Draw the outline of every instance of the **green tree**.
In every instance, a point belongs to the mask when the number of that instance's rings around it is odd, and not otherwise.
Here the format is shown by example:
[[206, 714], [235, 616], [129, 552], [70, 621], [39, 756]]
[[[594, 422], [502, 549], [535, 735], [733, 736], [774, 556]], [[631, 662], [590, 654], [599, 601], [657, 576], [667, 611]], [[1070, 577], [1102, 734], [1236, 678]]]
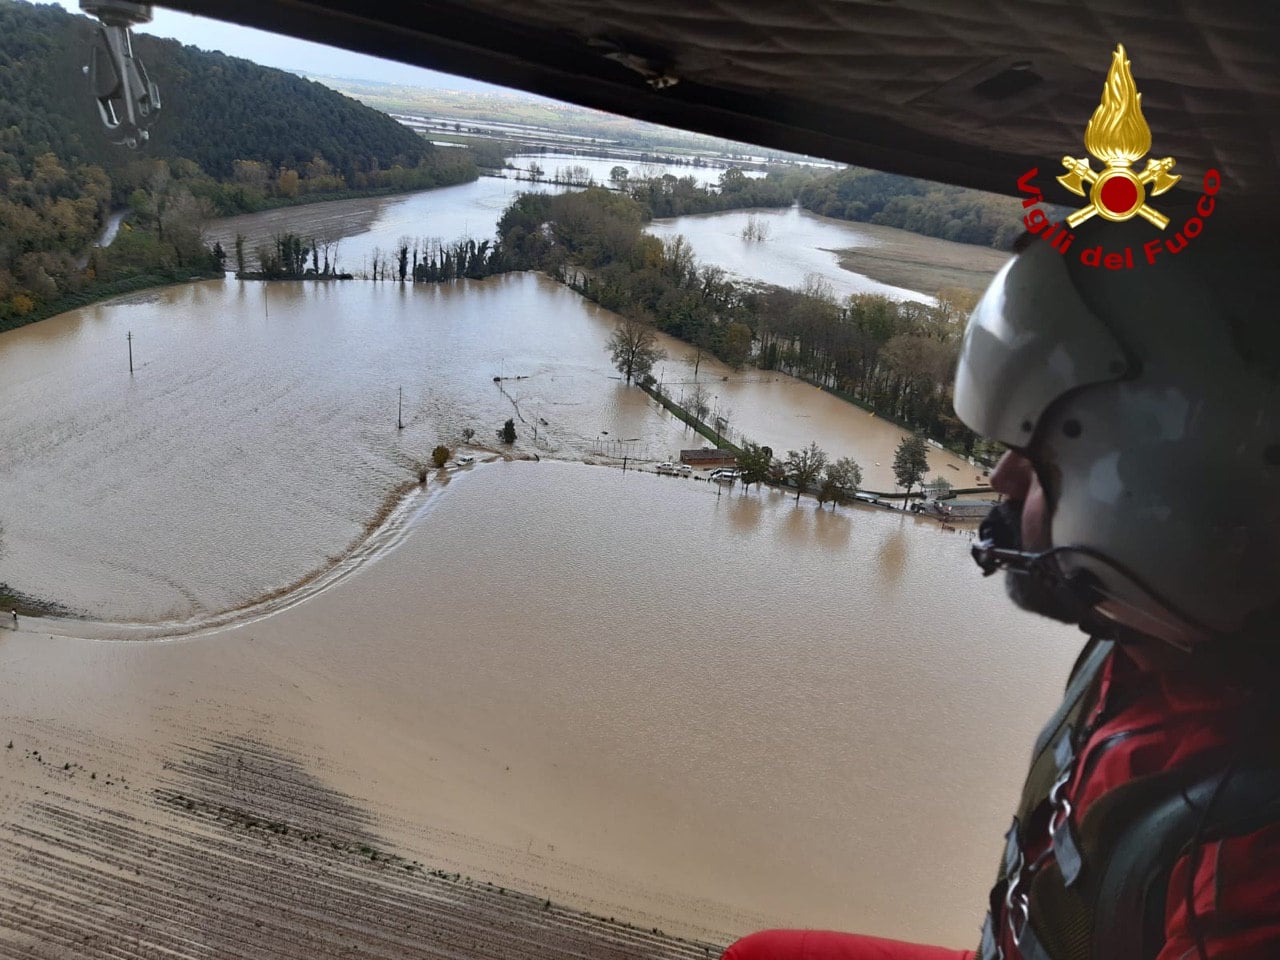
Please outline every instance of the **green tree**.
[[508, 444], [514, 444], [517, 438], [517, 435], [513, 419], [509, 418], [505, 422], [503, 426], [497, 433], [499, 439]]
[[610, 180], [616, 183], [621, 184], [627, 181], [629, 176], [629, 172], [627, 167], [621, 165], [617, 165], [611, 168], [610, 176]]
[[740, 369], [746, 362], [750, 353], [752, 341], [752, 332], [750, 327], [742, 323], [735, 322], [729, 324], [725, 330], [723, 342], [723, 353], [725, 362], [735, 370]]
[[788, 452], [784, 465], [787, 477], [795, 483], [797, 490], [796, 501], [798, 502], [800, 495], [814, 487], [827, 464], [827, 454], [818, 448], [816, 442], [812, 442], [809, 446], [799, 451], [792, 450]]
[[907, 489], [904, 504], [909, 501], [912, 487], [922, 481], [928, 469], [927, 454], [927, 445], [925, 439], [917, 434], [904, 436], [895, 452], [893, 468], [897, 484]]
[[432, 452], [432, 462], [438, 468], [443, 468], [450, 458], [452, 454], [448, 447], [441, 444], [436, 446]]
[[658, 347], [656, 335], [651, 325], [637, 318], [623, 317], [607, 344], [613, 364], [625, 377], [629, 385], [633, 378], [640, 378], [649, 373], [655, 363], [667, 357], [664, 351]]
[[740, 474], [740, 478], [744, 491], [750, 484], [759, 484], [769, 479], [773, 453], [771, 448], [748, 441], [743, 444], [737, 463]]
[[846, 502], [861, 486], [862, 474], [860, 466], [850, 458], [845, 457], [827, 465], [825, 474], [819, 487], [818, 498], [820, 504], [830, 501], [833, 505]]

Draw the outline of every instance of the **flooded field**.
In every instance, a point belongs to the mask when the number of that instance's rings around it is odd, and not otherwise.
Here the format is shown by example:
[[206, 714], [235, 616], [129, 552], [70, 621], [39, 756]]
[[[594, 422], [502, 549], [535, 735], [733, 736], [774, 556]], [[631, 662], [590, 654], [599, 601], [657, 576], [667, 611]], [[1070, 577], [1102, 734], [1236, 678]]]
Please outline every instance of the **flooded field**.
[[[822, 278], [840, 298], [860, 291], [929, 302], [928, 291], [994, 273], [1005, 256], [996, 252], [913, 234], [893, 228], [823, 218], [796, 207], [790, 209], [738, 211], [653, 221], [646, 229], [661, 238], [684, 234], [699, 261], [720, 266], [736, 277], [800, 289], [812, 277]], [[575, 188], [496, 177], [483, 177], [471, 183], [418, 193], [289, 207], [214, 221], [207, 231], [209, 242], [218, 241], [230, 255], [237, 234], [245, 235], [245, 249], [251, 262], [258, 246], [268, 244], [276, 234], [287, 232], [337, 242], [341, 269], [360, 275], [367, 271], [376, 250], [389, 256], [401, 240], [493, 238], [502, 212], [520, 192], [557, 192]], [[550, 175], [559, 166], [584, 165], [603, 183], [615, 162], [567, 155], [561, 158], [534, 157]], [[751, 216], [768, 232], [764, 242], [747, 242], [741, 234]], [[894, 269], [888, 273], [875, 251], [893, 252]], [[914, 271], [902, 272], [902, 259], [915, 263]], [[531, 158], [518, 156], [512, 163], [526, 164]], [[717, 172], [706, 170], [707, 177], [718, 178]], [[943, 264], [935, 270], [928, 269], [930, 263]]]
[[[0, 855], [24, 885], [50, 882], [49, 829], [59, 836], [90, 802], [103, 810], [93, 818], [129, 828], [139, 849], [255, 835], [233, 817], [257, 819], [271, 848], [226, 869], [224, 884], [258, 876], [313, 831], [329, 839], [632, 922], [719, 943], [755, 927], [780, 924], [828, 926], [970, 946], [1036, 717], [1054, 700], [1078, 642], [1073, 631], [1017, 612], [965, 557], [968, 540], [908, 515], [872, 510], [821, 511], [776, 492], [717, 495], [710, 485], [573, 463], [482, 464], [454, 478], [396, 548], [328, 590], [273, 617], [179, 642], [96, 643], [40, 633], [1, 633], [2, 735], [18, 747], [0, 758], [8, 796]], [[293, 902], [265, 892], [250, 915], [267, 918], [266, 943], [287, 942], [289, 926], [271, 919]], [[91, 847], [93, 870], [67, 892], [91, 891], [128, 850]], [[309, 863], [299, 882], [330, 872], [344, 885], [355, 864]], [[289, 836], [270, 836], [267, 823], [289, 824]], [[182, 880], [186, 890], [216, 863]]]
[[[967, 557], [970, 536], [897, 511], [857, 506], [823, 510], [778, 491], [733, 489], [634, 469], [704, 443], [610, 367], [605, 345], [617, 319], [543, 277], [526, 274], [453, 284], [203, 282], [147, 292], [0, 334], [0, 520], [5, 530], [0, 582], [81, 610], [87, 619], [27, 618], [0, 639], [0, 775], [0, 947], [102, 942], [98, 954], [180, 955], [195, 934], [221, 956], [253, 943], [254, 956], [415, 955], [427, 937], [477, 957], [532, 957], [530, 933], [587, 956], [705, 958], [734, 936], [768, 925], [828, 926], [971, 947], [1030, 737], [1057, 695], [1079, 643], [1074, 631], [1019, 613]], [[792, 378], [702, 361], [697, 377], [732, 430], [782, 451], [812, 442], [863, 465], [865, 487], [890, 490], [898, 428]], [[223, 236], [322, 231], [343, 239], [343, 260], [407, 236], [487, 235], [518, 184], [488, 179], [431, 193], [277, 211], [219, 224]], [[769, 214], [777, 244], [732, 254], [734, 214], [674, 221], [708, 260], [796, 286], [815, 268], [860, 285], [826, 250], [862, 245], [867, 234], [792, 210]], [[666, 337], [659, 375], [676, 398], [695, 386], [690, 348]], [[438, 442], [478, 458], [417, 484], [418, 468]], [[929, 473], [969, 482], [970, 464], [931, 449]], [[508, 449], [494, 432], [510, 416], [520, 438]]]
[[[208, 615], [282, 589], [343, 555], [438, 442], [457, 447], [469, 427], [481, 446], [496, 446], [496, 431], [509, 416], [517, 422], [516, 455], [566, 459], [663, 460], [704, 442], [635, 387], [627, 387], [609, 365], [606, 347], [615, 319], [561, 286], [532, 274], [445, 286], [352, 282], [327, 284], [214, 281], [158, 290], [0, 334], [0, 376], [7, 416], [0, 432], [0, 494], [9, 547], [0, 562], [0, 582], [108, 619], [163, 620]], [[891, 459], [901, 431], [793, 379], [736, 374], [706, 361], [699, 371], [734, 428], [782, 450], [814, 441], [863, 463], [868, 488], [891, 488]], [[675, 394], [693, 377], [688, 350], [670, 338], [663, 373]], [[934, 450], [930, 469], [959, 477], [968, 464]], [[398, 391], [404, 388], [404, 430], [396, 430]], [[136, 373], [128, 374], [126, 334], [131, 333]]]

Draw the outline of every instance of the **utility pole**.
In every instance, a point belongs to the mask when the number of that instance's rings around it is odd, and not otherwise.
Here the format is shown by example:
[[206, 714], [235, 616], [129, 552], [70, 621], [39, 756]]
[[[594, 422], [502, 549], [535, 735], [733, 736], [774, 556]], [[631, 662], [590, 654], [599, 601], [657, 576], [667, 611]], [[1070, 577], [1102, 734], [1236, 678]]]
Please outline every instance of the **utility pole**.
[[132, 334], [130, 330], [127, 335], [129, 362], [129, 371], [132, 376], [134, 372], [132, 354]]
[[402, 419], [402, 410], [403, 390], [402, 385], [399, 389], [398, 410], [397, 421], [398, 430], [402, 430], [404, 427]]

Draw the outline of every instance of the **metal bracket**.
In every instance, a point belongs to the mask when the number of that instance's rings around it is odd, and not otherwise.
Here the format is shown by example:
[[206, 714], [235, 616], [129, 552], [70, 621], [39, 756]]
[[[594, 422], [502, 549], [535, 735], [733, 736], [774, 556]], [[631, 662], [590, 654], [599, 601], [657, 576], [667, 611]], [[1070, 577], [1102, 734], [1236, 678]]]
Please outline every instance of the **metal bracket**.
[[130, 29], [134, 25], [149, 22], [152, 18], [152, 5], [128, 0], [80, 0], [81, 10], [100, 20], [99, 36], [91, 52], [90, 62], [83, 69], [89, 81], [103, 125], [112, 141], [134, 149], [149, 138], [147, 128], [154, 120], [161, 106], [158, 88], [149, 78], [143, 64], [133, 53]]

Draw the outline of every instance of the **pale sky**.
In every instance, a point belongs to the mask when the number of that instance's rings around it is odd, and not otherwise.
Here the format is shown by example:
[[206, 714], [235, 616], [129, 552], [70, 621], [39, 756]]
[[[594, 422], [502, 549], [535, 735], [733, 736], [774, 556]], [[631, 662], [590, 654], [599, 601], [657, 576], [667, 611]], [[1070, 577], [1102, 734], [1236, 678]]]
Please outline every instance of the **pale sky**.
[[[354, 53], [343, 50], [232, 24], [155, 7], [152, 22], [136, 29], [138, 32], [173, 38], [205, 50], [215, 50], [262, 64], [296, 72], [396, 83], [425, 88], [473, 91], [504, 92], [503, 88], [468, 79]], [[58, 4], [72, 13], [81, 13], [77, 0], [57, 0]]]

